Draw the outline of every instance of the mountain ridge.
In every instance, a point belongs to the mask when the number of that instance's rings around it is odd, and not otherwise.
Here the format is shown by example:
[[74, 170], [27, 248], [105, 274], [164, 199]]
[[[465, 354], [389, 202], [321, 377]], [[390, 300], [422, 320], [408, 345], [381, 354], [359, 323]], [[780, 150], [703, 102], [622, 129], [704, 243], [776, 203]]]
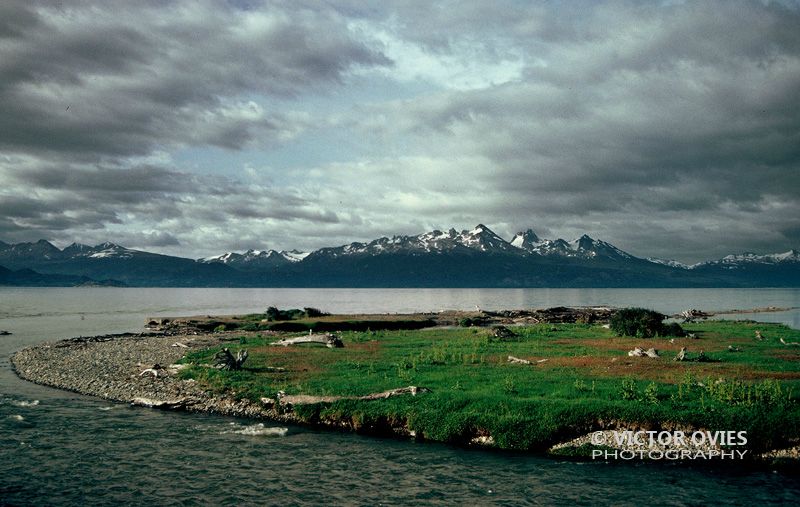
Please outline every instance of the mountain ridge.
[[663, 259], [637, 257], [607, 242], [584, 235], [572, 241], [540, 238], [532, 229], [518, 232], [508, 242], [482, 223], [471, 229], [442, 231], [437, 229], [416, 235], [385, 236], [366, 242], [357, 242], [305, 252], [294, 250], [252, 249], [196, 259], [178, 257], [127, 248], [111, 242], [91, 246], [73, 242], [62, 250], [46, 240], [13, 244], [0, 242], [0, 265], [13, 270], [32, 269], [44, 275], [84, 276], [94, 280], [116, 280], [132, 286], [284, 286], [467, 287], [560, 287], [663, 286], [667, 287], [726, 286], [800, 286], [800, 254], [795, 250], [777, 254], [735, 254], [691, 265]]

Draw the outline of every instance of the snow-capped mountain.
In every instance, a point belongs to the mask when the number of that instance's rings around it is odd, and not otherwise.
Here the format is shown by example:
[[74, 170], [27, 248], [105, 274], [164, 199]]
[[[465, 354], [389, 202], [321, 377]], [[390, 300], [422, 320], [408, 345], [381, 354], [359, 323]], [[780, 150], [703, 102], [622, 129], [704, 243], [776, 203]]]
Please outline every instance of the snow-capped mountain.
[[269, 267], [279, 266], [302, 261], [309, 254], [295, 250], [287, 251], [265, 250], [256, 250], [250, 249], [243, 253], [229, 252], [220, 255], [198, 259], [199, 263], [220, 263], [247, 270]]
[[21, 258], [29, 258], [56, 259], [61, 257], [62, 251], [47, 241], [42, 239], [36, 242], [27, 242], [15, 244], [6, 244], [0, 245], [0, 264], [2, 264], [2, 260], [6, 259]]
[[[92, 246], [76, 243], [61, 249], [46, 241], [12, 244], [0, 242], [0, 266], [9, 270], [7, 284], [27, 284], [76, 283], [83, 279], [117, 281], [133, 286], [236, 287], [795, 287], [800, 286], [800, 254], [797, 250], [767, 255], [748, 254], [730, 255], [718, 260], [689, 265], [670, 260], [638, 258], [606, 242], [584, 235], [573, 241], [541, 238], [531, 229], [518, 233], [508, 242], [482, 224], [467, 230], [435, 230], [416, 235], [402, 235], [320, 249], [310, 253], [293, 250], [249, 250], [242, 253], [234, 252], [195, 260], [129, 249], [110, 242]], [[25, 269], [36, 271], [22, 277]], [[53, 278], [48, 275], [63, 275], [68, 278]]]
[[511, 241], [512, 245], [525, 251], [547, 257], [567, 257], [585, 259], [609, 259], [614, 260], [635, 259], [635, 257], [606, 242], [593, 239], [586, 234], [571, 242], [560, 239], [551, 240], [540, 238], [529, 228], [526, 232], [518, 232]]
[[113, 243], [107, 242], [94, 246], [90, 246], [77, 243], [73, 243], [61, 250], [46, 240], [40, 240], [34, 243], [20, 243], [12, 245], [0, 245], [0, 265], [16, 265], [22, 262], [32, 261], [36, 264], [51, 261], [64, 261], [81, 258], [116, 258], [123, 259], [130, 258], [137, 254], [152, 255], [147, 253], [129, 249]]
[[[113, 243], [106, 242], [86, 249], [77, 256], [84, 256], [97, 259], [104, 258], [111, 258], [128, 259], [133, 257], [138, 252]], [[77, 245], [78, 248], [85, 247], [85, 245]]]
[[739, 267], [765, 265], [763, 266], [778, 265], [786, 265], [794, 263], [800, 263], [800, 252], [793, 249], [786, 252], [761, 255], [749, 252], [728, 255], [720, 259], [700, 262], [693, 264], [686, 264], [678, 261], [655, 258], [646, 259], [651, 262], [685, 270], [716, 268], [729, 269], [735, 269]]
[[771, 265], [800, 263], [800, 252], [793, 249], [786, 252], [780, 253], [761, 255], [748, 252], [729, 255], [717, 260], [701, 262], [690, 267], [690, 269], [712, 266], [717, 266], [728, 269], [734, 269], [740, 266], [753, 265]]
[[472, 252], [521, 254], [520, 250], [504, 240], [483, 224], [478, 224], [474, 229], [458, 231], [452, 228], [447, 231], [435, 230], [414, 236], [404, 236], [382, 237], [367, 243], [357, 242], [337, 247], [322, 248], [312, 253], [308, 258], [317, 259], [326, 257], [335, 258], [358, 255], [405, 254], [418, 255], [434, 253], [459, 252], [466, 253]]

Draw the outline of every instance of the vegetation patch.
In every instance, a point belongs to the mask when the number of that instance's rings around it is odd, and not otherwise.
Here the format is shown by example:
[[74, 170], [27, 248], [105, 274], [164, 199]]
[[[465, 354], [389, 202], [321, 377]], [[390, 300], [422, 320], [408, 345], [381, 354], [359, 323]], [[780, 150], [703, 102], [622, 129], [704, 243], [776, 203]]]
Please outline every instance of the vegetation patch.
[[[325, 421], [360, 432], [387, 433], [401, 428], [420, 437], [443, 442], [468, 443], [477, 437], [491, 436], [495, 446], [507, 449], [541, 450], [601, 427], [609, 421], [625, 421], [644, 427], [684, 426], [714, 430], [748, 431], [748, 448], [754, 452], [788, 445], [800, 436], [800, 363], [779, 339], [789, 342], [800, 341], [800, 332], [781, 325], [711, 321], [688, 324], [686, 330], [697, 338], [666, 338], [655, 332], [647, 343], [660, 351], [661, 357], [629, 357], [626, 352], [642, 338], [617, 337], [612, 330], [589, 324], [542, 324], [512, 327], [514, 339], [499, 339], [484, 328], [377, 329], [340, 331], [343, 348], [269, 346], [276, 336], [243, 335], [243, 340], [225, 343], [234, 355], [244, 347], [250, 356], [240, 371], [222, 371], [207, 367], [220, 348], [190, 352], [183, 361], [191, 365], [180, 373], [213, 392], [257, 401], [262, 397], [275, 398], [276, 394], [340, 397], [335, 401], [295, 406], [295, 415], [312, 424]], [[425, 386], [431, 392], [372, 400], [355, 398], [406, 386]], [[717, 362], [674, 362], [671, 357], [684, 346], [694, 354], [703, 350]], [[508, 362], [508, 356], [529, 360], [530, 364]], [[736, 344], [737, 352], [727, 352], [730, 344]], [[757, 341], [755, 330], [764, 338]]]
[[642, 338], [650, 338], [660, 336], [673, 336], [680, 337], [685, 336], [685, 332], [678, 323], [665, 324], [664, 321], [667, 316], [655, 311], [642, 308], [625, 308], [616, 312], [610, 319], [610, 328], [617, 336], [630, 336]]

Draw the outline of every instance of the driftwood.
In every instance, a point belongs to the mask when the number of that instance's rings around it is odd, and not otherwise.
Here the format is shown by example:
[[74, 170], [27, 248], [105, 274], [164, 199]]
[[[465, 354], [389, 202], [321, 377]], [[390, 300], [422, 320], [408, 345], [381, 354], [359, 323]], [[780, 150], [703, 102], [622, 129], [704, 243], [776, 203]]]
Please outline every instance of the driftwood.
[[132, 400], [131, 403], [133, 405], [154, 408], [170, 408], [172, 409], [185, 407], [190, 404], [186, 398], [182, 398], [173, 400], [160, 400], [141, 397], [137, 397]]
[[507, 359], [509, 363], [516, 364], [521, 364], [530, 365], [531, 361], [519, 358], [509, 355]]
[[302, 395], [288, 395], [283, 391], [279, 391], [274, 398], [261, 398], [261, 402], [266, 406], [271, 406], [277, 409], [280, 407], [290, 407], [296, 405], [303, 405], [327, 402], [329, 403], [344, 399], [369, 400], [378, 400], [396, 396], [409, 394], [413, 396], [422, 393], [432, 392], [428, 388], [415, 386], [404, 387], [357, 397], [351, 396], [324, 396]]
[[698, 319], [707, 319], [715, 314], [704, 312], [699, 310], [693, 309], [688, 309], [690, 310], [685, 310], [680, 313], [680, 316], [683, 317], [685, 322], [692, 322]]
[[277, 346], [286, 346], [306, 343], [319, 344], [324, 345], [329, 348], [339, 348], [344, 347], [342, 340], [337, 336], [331, 333], [325, 334], [312, 334], [291, 338], [285, 338], [278, 341], [270, 343], [270, 345]]
[[215, 360], [214, 367], [218, 369], [227, 370], [240, 370], [248, 355], [247, 349], [239, 350], [235, 358], [231, 353], [228, 348], [224, 348], [216, 354], [214, 360]]
[[786, 342], [782, 336], [780, 339], [780, 341], [783, 345], [790, 346], [800, 346], [800, 343], [798, 342]]
[[160, 364], [155, 364], [151, 367], [145, 369], [140, 372], [139, 376], [151, 375], [156, 378], [166, 376], [167, 373]]
[[635, 357], [647, 357], [656, 358], [660, 357], [657, 350], [653, 348], [648, 348], [650, 349], [644, 350], [639, 347], [635, 347], [634, 349], [628, 352], [628, 356]]
[[430, 389], [423, 387], [409, 386], [407, 387], [399, 388], [377, 393], [370, 394], [357, 398], [361, 400], [370, 400], [385, 399], [394, 396], [409, 394], [415, 396], [419, 393], [430, 392]]

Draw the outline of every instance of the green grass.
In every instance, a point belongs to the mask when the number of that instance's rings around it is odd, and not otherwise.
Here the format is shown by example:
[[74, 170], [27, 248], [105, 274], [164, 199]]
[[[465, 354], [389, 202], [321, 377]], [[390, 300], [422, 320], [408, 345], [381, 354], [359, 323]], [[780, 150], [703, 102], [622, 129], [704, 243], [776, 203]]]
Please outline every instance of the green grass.
[[[193, 365], [182, 373], [215, 392], [242, 398], [273, 397], [279, 389], [291, 394], [358, 396], [410, 385], [428, 387], [431, 393], [372, 401], [346, 399], [297, 408], [297, 415], [310, 423], [327, 420], [358, 430], [374, 432], [393, 425], [403, 425], [430, 440], [462, 443], [477, 435], [491, 434], [498, 447], [509, 449], [540, 449], [597, 427], [598, 421], [624, 421], [641, 425], [682, 424], [709, 429], [747, 431], [751, 449], [757, 450], [780, 446], [800, 436], [800, 347], [785, 347], [778, 340], [800, 341], [800, 332], [780, 325], [721, 321], [686, 325], [686, 331], [699, 337], [674, 339], [617, 337], [600, 326], [576, 324], [547, 324], [513, 329], [519, 336], [510, 340], [495, 339], [486, 329], [469, 328], [341, 332], [346, 347], [339, 349], [305, 346], [283, 348], [266, 346], [276, 337], [245, 336], [231, 349], [248, 348], [250, 356], [242, 371], [228, 372], [205, 367], [219, 348], [190, 353], [184, 361]], [[683, 345], [695, 356], [701, 350], [715, 362], [675, 362], [671, 359]], [[628, 357], [626, 352], [636, 346], [659, 348], [661, 359]], [[508, 364], [507, 355], [530, 359], [533, 365]], [[756, 328], [767, 338], [759, 343], [753, 338]], [[270, 371], [268, 367], [285, 367], [285, 372]], [[728, 352], [728, 344], [740, 348], [739, 352]]]

